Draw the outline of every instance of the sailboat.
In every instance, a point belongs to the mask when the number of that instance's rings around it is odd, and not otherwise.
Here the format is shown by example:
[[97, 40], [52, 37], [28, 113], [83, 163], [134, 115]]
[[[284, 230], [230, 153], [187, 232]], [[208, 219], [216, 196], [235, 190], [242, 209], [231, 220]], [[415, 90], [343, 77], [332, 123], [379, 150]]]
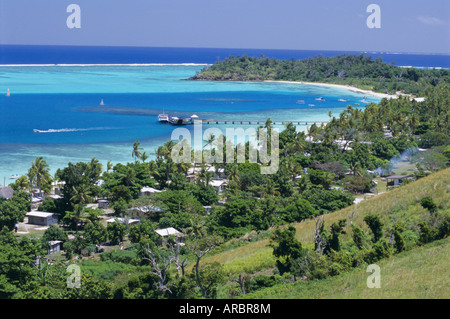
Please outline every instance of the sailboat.
[[104, 102], [102, 98], [100, 104], [102, 107], [104, 104]]
[[8, 87], [6, 96], [9, 97], [10, 95], [10, 90]]

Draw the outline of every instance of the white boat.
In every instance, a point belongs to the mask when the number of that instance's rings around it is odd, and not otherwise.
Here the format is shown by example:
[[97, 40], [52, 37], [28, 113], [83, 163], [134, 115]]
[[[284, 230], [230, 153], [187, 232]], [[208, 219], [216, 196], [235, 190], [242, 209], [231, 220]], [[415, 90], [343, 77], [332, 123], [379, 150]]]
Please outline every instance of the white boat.
[[170, 117], [169, 119], [169, 123], [175, 125], [182, 125], [183, 123], [183, 119], [176, 117]]
[[316, 105], [313, 104], [308, 104], [308, 106], [312, 107]]
[[161, 123], [165, 123], [169, 122], [169, 116], [167, 114], [163, 113], [161, 114], [159, 114], [158, 117], [158, 121]]
[[104, 104], [103, 98], [100, 103], [101, 106], [105, 105]]
[[342, 99], [338, 99], [338, 101], [343, 102], [347, 102], [347, 100], [340, 98]]
[[316, 98], [316, 100], [321, 101], [325, 101], [327, 100], [322, 97], [318, 97], [320, 98]]

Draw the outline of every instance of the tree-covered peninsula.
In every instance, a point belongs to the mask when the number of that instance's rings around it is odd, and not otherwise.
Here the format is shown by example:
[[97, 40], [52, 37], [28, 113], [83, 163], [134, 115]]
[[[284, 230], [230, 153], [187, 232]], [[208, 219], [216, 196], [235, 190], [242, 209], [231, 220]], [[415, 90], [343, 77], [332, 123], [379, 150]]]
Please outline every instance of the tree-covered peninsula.
[[362, 55], [342, 55], [330, 57], [319, 56], [302, 60], [280, 60], [263, 56], [259, 57], [250, 57], [246, 55], [238, 57], [230, 57], [205, 68], [201, 72], [190, 78], [190, 80], [231, 81], [263, 81], [267, 80], [280, 81], [295, 81], [316, 82], [349, 85], [363, 89], [367, 89], [384, 93], [394, 94], [398, 91], [405, 93], [417, 95], [423, 95], [427, 88], [433, 87], [441, 83], [448, 83], [450, 78], [449, 70], [443, 69], [428, 69], [406, 68], [384, 63], [381, 58], [373, 59], [368, 56]]

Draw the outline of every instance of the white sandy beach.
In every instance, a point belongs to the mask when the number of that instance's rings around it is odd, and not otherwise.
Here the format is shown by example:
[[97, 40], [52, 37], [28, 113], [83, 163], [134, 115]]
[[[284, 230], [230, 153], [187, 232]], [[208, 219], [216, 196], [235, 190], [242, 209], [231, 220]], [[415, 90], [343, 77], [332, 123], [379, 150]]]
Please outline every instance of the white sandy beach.
[[399, 92], [396, 93], [398, 94], [387, 94], [375, 92], [368, 90], [364, 90], [348, 85], [333, 84], [327, 83], [312, 82], [296, 81], [277, 81], [268, 80], [263, 82], [281, 83], [296, 84], [311, 85], [322, 86], [339, 88], [346, 89], [353, 92], [375, 97], [382, 98], [398, 98], [399, 95], [407, 95]]

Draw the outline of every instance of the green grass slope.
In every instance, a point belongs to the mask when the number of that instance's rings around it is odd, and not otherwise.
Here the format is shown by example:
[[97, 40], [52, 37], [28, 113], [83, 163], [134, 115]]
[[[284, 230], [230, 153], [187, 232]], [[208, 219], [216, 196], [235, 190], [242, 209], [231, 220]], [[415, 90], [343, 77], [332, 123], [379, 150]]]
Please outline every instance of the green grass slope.
[[[421, 197], [431, 196], [440, 209], [450, 210], [450, 169], [445, 169], [413, 182], [361, 202], [330, 214], [325, 215], [325, 226], [329, 227], [332, 223], [344, 218], [348, 219], [353, 212], [353, 223], [363, 228], [368, 229], [363, 220], [366, 215], [371, 214], [379, 216], [384, 224], [392, 224], [395, 218], [402, 219], [407, 217], [410, 229], [417, 226], [427, 212], [420, 204]], [[272, 254], [272, 248], [268, 246], [269, 238], [249, 243], [243, 246], [227, 250], [205, 258], [201, 263], [218, 262], [224, 265], [225, 272], [229, 275], [244, 273], [256, 273], [275, 266], [275, 260]], [[301, 241], [304, 247], [312, 246], [315, 222], [311, 219], [295, 224], [297, 239]], [[342, 236], [343, 241], [349, 240], [351, 235], [350, 223], [348, 221], [345, 229], [347, 234]]]
[[380, 288], [367, 288], [367, 278], [370, 274], [365, 269], [357, 269], [339, 276], [313, 281], [300, 281], [290, 284], [278, 285], [270, 288], [262, 289], [246, 296], [246, 298], [259, 299], [267, 298], [272, 299], [349, 299], [445, 299], [450, 298], [450, 273], [448, 269], [450, 253], [450, 238], [446, 238], [381, 261], [377, 264], [380, 266]]

